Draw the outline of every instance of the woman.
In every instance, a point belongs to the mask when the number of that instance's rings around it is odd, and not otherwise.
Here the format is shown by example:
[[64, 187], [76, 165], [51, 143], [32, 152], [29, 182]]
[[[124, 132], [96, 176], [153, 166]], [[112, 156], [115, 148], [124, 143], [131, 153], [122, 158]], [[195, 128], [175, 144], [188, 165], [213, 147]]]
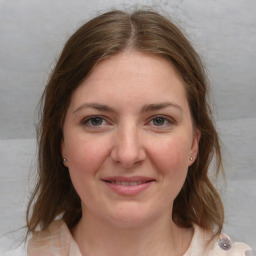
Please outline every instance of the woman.
[[52, 74], [42, 99], [43, 105], [42, 118], [39, 130], [39, 173], [38, 182], [29, 204], [27, 214], [28, 233], [33, 233], [28, 243], [28, 255], [72, 255], [76, 256], [97, 255], [162, 255], [192, 256], [205, 255], [250, 255], [252, 249], [245, 244], [232, 242], [222, 231], [224, 216], [221, 199], [208, 177], [209, 166], [214, 156], [217, 175], [221, 166], [221, 154], [218, 136], [211, 118], [211, 111], [207, 102], [207, 81], [200, 59], [191, 45], [178, 28], [169, 20], [154, 12], [141, 10], [130, 14], [120, 11], [114, 11], [100, 15], [82, 26], [68, 41]]

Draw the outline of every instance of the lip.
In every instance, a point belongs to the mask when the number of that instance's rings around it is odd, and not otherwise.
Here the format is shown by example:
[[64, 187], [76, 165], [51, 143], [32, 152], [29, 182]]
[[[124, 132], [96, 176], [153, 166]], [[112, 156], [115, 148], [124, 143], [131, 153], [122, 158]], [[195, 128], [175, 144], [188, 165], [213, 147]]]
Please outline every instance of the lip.
[[[155, 180], [149, 177], [139, 176], [128, 177], [122, 176], [114, 176], [110, 177], [106, 177], [102, 180], [111, 190], [120, 195], [125, 196], [133, 196], [137, 195], [145, 190], [151, 186], [155, 181]], [[135, 184], [129, 185], [126, 183], [137, 183], [139, 184]], [[125, 185], [119, 184], [121, 183], [125, 183]]]
[[146, 182], [154, 180], [154, 179], [150, 177], [140, 176], [133, 176], [129, 177], [123, 176], [113, 176], [109, 177], [106, 177], [101, 180], [108, 181], [112, 181], [129, 182]]

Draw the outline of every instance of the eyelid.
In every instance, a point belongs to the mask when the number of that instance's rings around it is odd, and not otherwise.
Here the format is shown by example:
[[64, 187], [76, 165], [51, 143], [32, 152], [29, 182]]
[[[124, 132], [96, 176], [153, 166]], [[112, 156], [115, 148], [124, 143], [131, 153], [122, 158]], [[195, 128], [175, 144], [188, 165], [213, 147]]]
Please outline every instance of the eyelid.
[[[102, 118], [104, 122], [105, 121], [107, 124], [111, 124], [110, 123], [105, 116], [99, 115], [92, 115], [88, 116], [82, 119], [80, 123], [81, 125], [85, 125], [91, 120], [97, 118]], [[90, 127], [94, 127], [96, 128], [97, 126], [90, 125], [92, 126]], [[103, 125], [99, 125], [99, 127], [101, 126], [105, 126]]]
[[[162, 129], [167, 128], [171, 126], [176, 124], [177, 122], [175, 119], [169, 116], [158, 114], [159, 115], [154, 115], [147, 119], [145, 126], [146, 125], [152, 126], [158, 129]], [[101, 128], [105, 126], [112, 125], [110, 120], [106, 116], [100, 115], [91, 115], [83, 118], [80, 122], [81, 125], [91, 128]], [[163, 118], [166, 123], [167, 120], [167, 124], [161, 125], [158, 126], [158, 125], [151, 124], [152, 121], [157, 118]], [[94, 119], [97, 118], [101, 118], [104, 123], [97, 126], [98, 125], [95, 125], [89, 124], [89, 121]]]
[[148, 124], [154, 120], [154, 119], [158, 118], [162, 118], [169, 123], [166, 125], [159, 126], [153, 125], [154, 126], [158, 128], [159, 129], [163, 128], [169, 125], [173, 125], [177, 123], [175, 119], [171, 117], [164, 115], [153, 115], [155, 116], [151, 116], [147, 122], [147, 124]]

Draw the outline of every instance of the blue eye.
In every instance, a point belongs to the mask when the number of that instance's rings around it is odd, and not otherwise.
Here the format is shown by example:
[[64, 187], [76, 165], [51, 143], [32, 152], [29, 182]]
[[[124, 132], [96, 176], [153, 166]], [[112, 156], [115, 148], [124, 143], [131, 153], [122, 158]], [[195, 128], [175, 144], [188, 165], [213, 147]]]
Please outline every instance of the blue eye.
[[166, 120], [162, 117], [157, 117], [152, 120], [153, 124], [157, 126], [161, 126], [165, 124]]
[[94, 127], [106, 125], [106, 123], [107, 123], [105, 119], [100, 116], [93, 116], [89, 117], [85, 119], [81, 122], [82, 124], [90, 127]]
[[104, 121], [103, 118], [99, 117], [96, 117], [92, 118], [88, 121], [90, 121], [91, 125], [95, 126], [99, 126], [102, 125], [103, 121]]
[[152, 119], [150, 123], [151, 123], [155, 126], [164, 126], [169, 124], [170, 122], [170, 120], [166, 119], [168, 118], [162, 117], [158, 116], [160, 117], [156, 117]]

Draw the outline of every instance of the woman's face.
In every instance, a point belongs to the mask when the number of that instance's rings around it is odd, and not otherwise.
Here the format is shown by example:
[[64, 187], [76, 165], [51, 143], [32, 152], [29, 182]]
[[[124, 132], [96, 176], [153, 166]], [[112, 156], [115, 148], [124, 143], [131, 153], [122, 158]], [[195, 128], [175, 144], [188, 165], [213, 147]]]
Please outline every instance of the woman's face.
[[200, 134], [193, 126], [183, 83], [176, 73], [170, 62], [158, 56], [131, 51], [127, 51], [111, 57], [99, 63], [91, 74], [74, 92], [66, 116], [63, 129], [62, 156], [68, 160], [65, 164], [69, 170], [73, 185], [81, 199], [83, 215], [86, 218], [92, 217], [119, 226], [137, 226], [165, 216], [171, 217], [173, 202], [184, 184], [189, 166], [192, 164], [197, 154]]

